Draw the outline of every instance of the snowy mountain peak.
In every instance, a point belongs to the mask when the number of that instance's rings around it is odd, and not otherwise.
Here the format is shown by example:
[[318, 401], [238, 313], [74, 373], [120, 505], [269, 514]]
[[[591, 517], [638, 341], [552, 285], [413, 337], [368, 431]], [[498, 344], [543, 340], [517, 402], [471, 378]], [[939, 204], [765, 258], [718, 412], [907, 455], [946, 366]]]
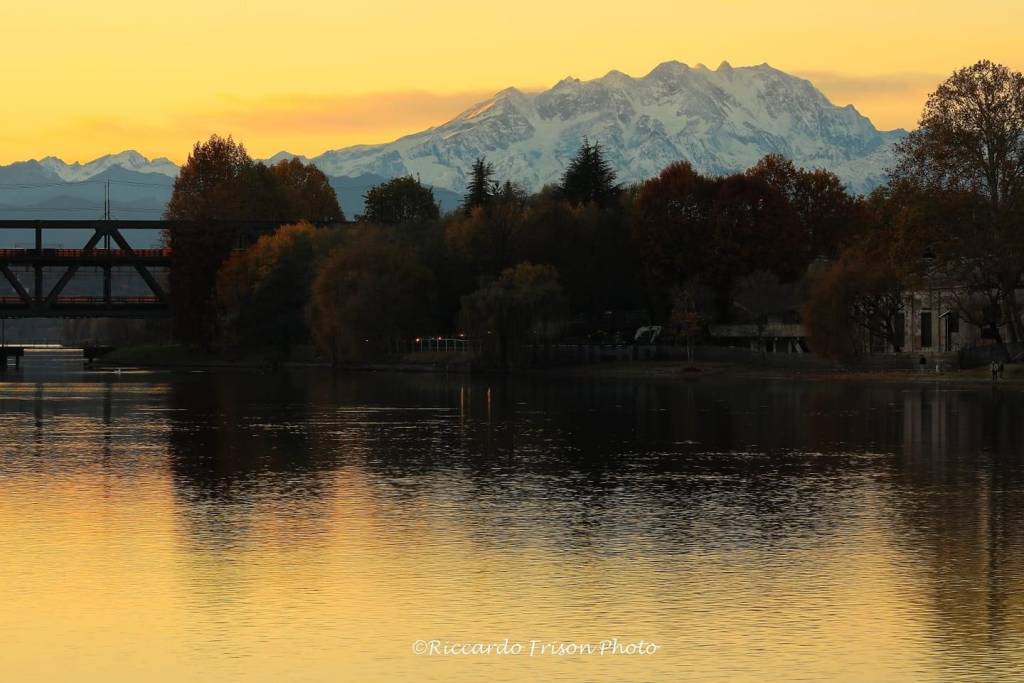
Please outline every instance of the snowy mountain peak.
[[105, 155], [84, 164], [77, 162], [69, 164], [54, 156], [49, 156], [38, 160], [38, 164], [64, 182], [80, 182], [88, 180], [112, 168], [120, 168], [141, 173], [154, 173], [174, 178], [178, 172], [178, 166], [166, 158], [148, 159], [135, 150], [126, 150], [119, 153]]
[[[670, 76], [676, 76], [691, 71], [690, 67], [686, 64], [675, 60], [671, 60], [659, 64], [646, 75], [644, 79], [656, 78]], [[705, 68], [703, 64], [699, 64], [697, 68]]]
[[618, 70], [613, 69], [608, 72], [601, 80], [605, 80], [618, 81], [623, 80], [630, 81], [634, 80], [630, 76]]
[[308, 163], [309, 159], [302, 155], [296, 154], [283, 150], [264, 160], [264, 163], [269, 166], [284, 160], [289, 161], [293, 159], [298, 159], [304, 163]]
[[[294, 158], [313, 162], [330, 176], [387, 178], [410, 174], [439, 189], [462, 193], [472, 161], [483, 155], [494, 165], [498, 179], [517, 181], [533, 191], [558, 180], [585, 137], [600, 143], [622, 183], [648, 179], [673, 161], [688, 160], [704, 173], [723, 174], [743, 170], [768, 153], [781, 153], [802, 166], [827, 168], [837, 173], [852, 190], [866, 192], [884, 181], [885, 169], [892, 164], [892, 145], [905, 131], [879, 131], [851, 105], [836, 107], [810, 82], [764, 64], [737, 68], [724, 61], [714, 71], [701, 64], [691, 67], [679, 61], [665, 61], [640, 78], [615, 70], [591, 81], [567, 76], [545, 92], [525, 92], [511, 86], [465, 110], [450, 121], [386, 144], [355, 146], [329, 151], [311, 159], [282, 150], [268, 159], [268, 163]], [[71, 165], [53, 156], [26, 163], [34, 178], [79, 182], [113, 169], [175, 177], [179, 168], [166, 158], [149, 160], [133, 149]]]
[[588, 82], [568, 76], [544, 92], [524, 93], [511, 87], [468, 109], [446, 123], [383, 145], [364, 145], [327, 152], [311, 160], [329, 174], [338, 176], [418, 174], [425, 183], [460, 193], [465, 186], [466, 174], [476, 157], [487, 156], [499, 178], [517, 181], [534, 190], [557, 180], [585, 137], [601, 143], [621, 182], [633, 182], [652, 176], [673, 161], [688, 160], [705, 173], [722, 174], [746, 169], [767, 153], [782, 153], [801, 166], [833, 169], [854, 191], [867, 191], [882, 182], [892, 157], [892, 145], [904, 131], [880, 132], [852, 106], [836, 107], [809, 82], [766, 65], [734, 67], [724, 60], [714, 72], [703, 65], [692, 67], [677, 61], [666, 61], [638, 79], [615, 70]]
[[571, 89], [579, 87], [581, 83], [579, 79], [571, 76], [567, 76], [560, 81], [551, 89], [555, 90], [560, 89]]

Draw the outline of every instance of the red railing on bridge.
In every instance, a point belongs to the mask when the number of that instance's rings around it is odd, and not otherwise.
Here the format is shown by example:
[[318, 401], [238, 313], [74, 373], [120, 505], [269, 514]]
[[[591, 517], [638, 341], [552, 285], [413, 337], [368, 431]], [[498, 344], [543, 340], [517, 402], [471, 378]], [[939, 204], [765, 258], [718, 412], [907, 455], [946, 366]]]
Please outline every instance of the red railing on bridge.
[[74, 258], [79, 258], [85, 256], [98, 256], [127, 259], [132, 258], [170, 258], [172, 249], [167, 248], [145, 249], [136, 249], [131, 252], [119, 249], [115, 250], [97, 249], [85, 250], [81, 249], [45, 248], [41, 250], [21, 248], [5, 248], [0, 250], [0, 258], [14, 258], [30, 256], [40, 256]]
[[[157, 305], [162, 303], [159, 297], [155, 296], [113, 296], [108, 300], [101, 296], [59, 296], [54, 303], [59, 306], [71, 305], [88, 306], [103, 305], [107, 303], [115, 305]], [[0, 296], [0, 305], [17, 305], [26, 303], [18, 296]]]

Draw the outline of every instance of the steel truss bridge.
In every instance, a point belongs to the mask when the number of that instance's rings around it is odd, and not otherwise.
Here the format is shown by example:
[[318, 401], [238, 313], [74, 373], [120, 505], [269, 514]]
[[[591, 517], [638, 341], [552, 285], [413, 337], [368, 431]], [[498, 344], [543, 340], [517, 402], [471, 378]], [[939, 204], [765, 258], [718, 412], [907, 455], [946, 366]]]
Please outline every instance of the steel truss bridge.
[[[14, 294], [0, 294], [0, 318], [128, 318], [167, 317], [171, 315], [170, 300], [165, 286], [152, 270], [163, 269], [168, 273], [173, 264], [169, 248], [135, 249], [126, 238], [123, 232], [140, 230], [161, 231], [173, 228], [177, 223], [168, 221], [82, 220], [0, 220], [0, 239], [16, 230], [34, 235], [34, 247], [0, 248], [0, 288], [5, 281]], [[103, 286], [102, 295], [80, 296], [64, 294], [66, 287], [82, 267], [102, 270]], [[113, 294], [113, 268], [134, 269], [149, 291], [141, 295], [117, 296]], [[239, 245], [250, 242], [256, 235], [274, 230], [279, 224], [266, 222], [218, 222], [212, 228], [232, 230]], [[44, 232], [53, 230], [72, 231], [85, 237], [80, 248], [46, 247]], [[47, 269], [62, 273], [52, 286], [44, 286]], [[31, 273], [31, 282], [23, 282], [17, 271]]]

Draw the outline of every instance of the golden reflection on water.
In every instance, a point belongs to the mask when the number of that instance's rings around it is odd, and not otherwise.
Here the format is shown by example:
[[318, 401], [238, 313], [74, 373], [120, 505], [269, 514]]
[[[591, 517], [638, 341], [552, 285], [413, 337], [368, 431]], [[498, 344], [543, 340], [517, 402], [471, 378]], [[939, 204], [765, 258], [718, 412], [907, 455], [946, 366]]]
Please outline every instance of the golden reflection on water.
[[[821, 388], [790, 388], [773, 401], [764, 388], [740, 388], [741, 395], [783, 406], [773, 419], [756, 412], [730, 392], [688, 393], [689, 415], [667, 426], [660, 408], [679, 409], [677, 394], [642, 390], [619, 413], [586, 418], [594, 404], [568, 390], [525, 390], [513, 402], [497, 391], [470, 392], [467, 386], [369, 388], [350, 378], [340, 386], [300, 387], [286, 408], [227, 378], [211, 385], [73, 383], [39, 386], [0, 384], [0, 606], [0, 668], [10, 681], [879, 681], [1002, 680], [1022, 666], [1021, 465], [989, 466], [973, 452], [928, 448], [907, 422], [923, 411], [950, 411], [970, 425], [971, 402], [953, 406], [935, 393], [823, 394]], [[412, 641], [597, 641], [610, 638], [655, 641], [661, 649], [651, 656], [416, 657]], [[589, 438], [576, 431], [583, 420], [623, 423], [590, 437], [621, 450], [618, 428], [646, 430], [645, 449], [676, 448], [670, 465], [637, 452], [601, 466], [566, 463]], [[694, 427], [691, 415], [724, 399], [732, 412], [729, 443], [707, 444], [721, 426]], [[735, 456], [767, 439], [767, 425], [807, 451]], [[892, 411], [875, 433], [837, 417], [845, 410], [854, 422], [887, 405]], [[392, 391], [414, 393], [403, 403], [378, 403]], [[557, 412], [577, 400], [572, 420]], [[636, 418], [640, 403], [658, 410]], [[697, 435], [703, 446], [678, 446]], [[947, 432], [925, 431], [944, 443]], [[430, 436], [443, 429], [450, 444]]]

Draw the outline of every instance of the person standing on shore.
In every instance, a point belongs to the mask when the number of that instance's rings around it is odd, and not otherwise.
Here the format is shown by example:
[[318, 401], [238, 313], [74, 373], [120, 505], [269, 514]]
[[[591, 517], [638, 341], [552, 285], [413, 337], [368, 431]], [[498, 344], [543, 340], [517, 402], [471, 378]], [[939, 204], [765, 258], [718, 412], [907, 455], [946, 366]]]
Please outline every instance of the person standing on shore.
[[990, 366], [992, 377], [993, 382], [997, 381], [999, 372], [999, 364], [993, 360]]

